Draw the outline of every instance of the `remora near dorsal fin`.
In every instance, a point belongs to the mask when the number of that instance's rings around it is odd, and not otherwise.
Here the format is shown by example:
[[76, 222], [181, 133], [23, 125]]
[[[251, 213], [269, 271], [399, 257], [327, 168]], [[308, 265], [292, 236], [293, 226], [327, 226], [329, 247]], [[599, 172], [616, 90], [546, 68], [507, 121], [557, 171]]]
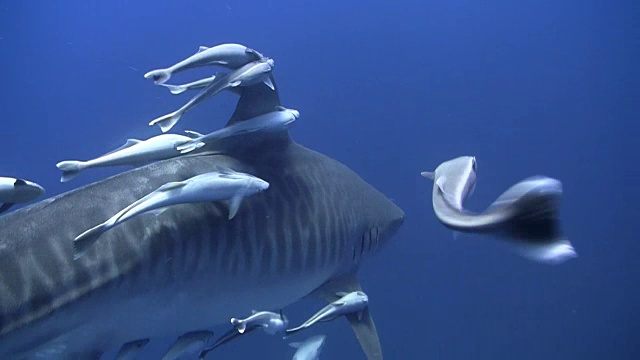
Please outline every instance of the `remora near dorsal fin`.
[[[356, 314], [349, 314], [346, 317], [354, 332], [358, 340], [363, 351], [366, 355], [368, 360], [383, 360], [382, 350], [376, 328], [368, 307], [362, 311], [360, 316]], [[353, 273], [330, 280], [314, 291], [312, 295], [319, 297], [329, 302], [334, 301], [335, 295], [339, 292], [344, 292], [363, 291], [355, 273]]]
[[198, 138], [204, 136], [204, 135], [198, 132], [190, 130], [185, 130], [185, 133], [191, 138]]
[[134, 139], [127, 139], [126, 143], [123, 145], [115, 149], [101, 155], [100, 156], [100, 157], [108, 155], [121, 150], [125, 149], [142, 142], [142, 140]]

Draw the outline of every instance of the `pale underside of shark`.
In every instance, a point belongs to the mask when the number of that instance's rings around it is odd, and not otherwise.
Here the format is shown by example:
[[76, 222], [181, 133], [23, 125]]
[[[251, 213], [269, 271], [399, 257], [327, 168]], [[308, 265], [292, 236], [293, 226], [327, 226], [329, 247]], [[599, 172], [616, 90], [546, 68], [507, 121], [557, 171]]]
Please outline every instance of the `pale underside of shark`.
[[[361, 261], [380, 248], [403, 222], [404, 212], [386, 197], [339, 162], [296, 144], [285, 131], [279, 133], [247, 135], [241, 139], [228, 139], [202, 148], [189, 155], [146, 165], [79, 188], [0, 217], [0, 358], [26, 359], [44, 356], [66, 359], [96, 359], [103, 353], [130, 341], [163, 336], [178, 336], [187, 332], [228, 323], [231, 315], [246, 313], [253, 309], [280, 309], [311, 294], [333, 301], [337, 292], [361, 290], [356, 274]], [[74, 262], [72, 243], [74, 237], [167, 182], [180, 181], [211, 170], [218, 165], [260, 177], [271, 184], [268, 190], [244, 201], [234, 219], [228, 220], [226, 205], [219, 202], [176, 205], [159, 216], [139, 216], [104, 234], [82, 258]], [[230, 124], [272, 111], [280, 104], [278, 93], [262, 83], [244, 88]], [[348, 319], [368, 359], [382, 359], [382, 352], [374, 323], [367, 309], [361, 320], [353, 316]]]

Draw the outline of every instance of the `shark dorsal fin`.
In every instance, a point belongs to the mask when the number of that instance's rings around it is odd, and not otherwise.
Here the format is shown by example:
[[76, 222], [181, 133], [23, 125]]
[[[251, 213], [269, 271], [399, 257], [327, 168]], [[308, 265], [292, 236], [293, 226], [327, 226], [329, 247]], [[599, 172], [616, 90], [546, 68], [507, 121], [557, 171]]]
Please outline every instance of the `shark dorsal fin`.
[[[273, 112], [276, 107], [281, 105], [278, 91], [273, 90], [263, 82], [250, 86], [242, 87], [241, 95], [235, 110], [226, 126], [228, 126], [234, 123], [250, 119], [266, 113]], [[269, 75], [269, 82], [276, 88], [275, 82], [273, 75]]]
[[[381, 346], [375, 325], [372, 317], [367, 307], [358, 314], [353, 314], [345, 315], [354, 332], [360, 344], [360, 345], [368, 360], [382, 360], [383, 358]], [[347, 293], [355, 291], [363, 291], [355, 273], [353, 273], [330, 280], [314, 291], [313, 295], [321, 298], [328, 302], [333, 302], [338, 291]]]

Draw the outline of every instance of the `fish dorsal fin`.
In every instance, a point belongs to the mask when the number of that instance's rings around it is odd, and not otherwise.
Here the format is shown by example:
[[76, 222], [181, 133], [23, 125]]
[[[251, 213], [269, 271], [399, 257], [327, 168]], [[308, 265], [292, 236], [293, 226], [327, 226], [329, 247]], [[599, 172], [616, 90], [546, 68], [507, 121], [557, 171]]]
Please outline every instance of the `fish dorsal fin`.
[[[382, 350], [376, 328], [368, 307], [359, 314], [353, 314], [345, 315], [354, 332], [358, 340], [363, 351], [366, 355], [368, 360], [383, 360]], [[321, 298], [331, 303], [338, 292], [344, 292], [363, 291], [355, 273], [352, 273], [330, 280], [314, 291], [313, 295]]]
[[421, 171], [421, 176], [422, 176], [429, 179], [434, 180], [435, 176], [435, 174], [434, 172], [424, 171], [422, 173]]
[[256, 314], [257, 312], [257, 311], [252, 309], [251, 312], [251, 314]]
[[199, 48], [197, 52], [198, 53], [202, 52], [210, 48], [206, 47], [207, 46], [199, 46]]
[[159, 191], [168, 191], [174, 189], [180, 188], [186, 185], [186, 183], [182, 182], [170, 182], [161, 186], [156, 190]]
[[349, 293], [342, 291], [338, 291], [337, 293], [336, 291], [336, 296], [340, 298], [341, 298], [347, 295]]
[[198, 132], [190, 130], [185, 130], [185, 132], [189, 137], [194, 139], [196, 138], [203, 137], [204, 135]]
[[302, 346], [302, 342], [291, 342], [293, 343], [289, 343], [289, 347], [290, 346], [294, 348], [300, 348]]
[[123, 145], [100, 156], [105, 156], [116, 152], [130, 147], [140, 143], [144, 141], [136, 139], [135, 139], [127, 139], [126, 143]]

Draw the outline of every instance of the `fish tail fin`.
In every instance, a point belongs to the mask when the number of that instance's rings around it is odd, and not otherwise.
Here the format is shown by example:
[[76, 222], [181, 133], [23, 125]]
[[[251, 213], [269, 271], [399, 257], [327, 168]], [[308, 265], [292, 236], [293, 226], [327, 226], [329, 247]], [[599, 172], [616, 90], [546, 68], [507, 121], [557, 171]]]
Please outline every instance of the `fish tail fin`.
[[83, 162], [79, 161], [63, 161], [56, 164], [57, 168], [63, 171], [62, 175], [60, 179], [61, 182], [67, 182], [78, 176], [80, 172], [84, 167]]
[[92, 246], [102, 233], [103, 233], [108, 229], [107, 225], [103, 223], [92, 228], [84, 232], [76, 237], [73, 241], [73, 256], [74, 260], [76, 260], [83, 256], [90, 247]]
[[159, 70], [154, 70], [146, 73], [143, 78], [149, 79], [153, 79], [155, 84], [158, 85], [163, 84], [167, 81], [168, 81], [171, 76], [171, 72], [169, 70], [165, 69], [157, 69]]
[[180, 119], [182, 112], [178, 111], [170, 113], [153, 120], [149, 124], [149, 126], [158, 125], [160, 126], [162, 132], [164, 133], [170, 130]]
[[187, 89], [185, 86], [181, 85], [173, 85], [160, 83], [161, 84], [157, 84], [165, 87], [168, 88], [171, 93], [171, 94], [176, 95], [180, 94], [186, 91]]
[[244, 333], [246, 329], [246, 325], [244, 321], [235, 318], [231, 318], [231, 323], [236, 329], [240, 334]]

